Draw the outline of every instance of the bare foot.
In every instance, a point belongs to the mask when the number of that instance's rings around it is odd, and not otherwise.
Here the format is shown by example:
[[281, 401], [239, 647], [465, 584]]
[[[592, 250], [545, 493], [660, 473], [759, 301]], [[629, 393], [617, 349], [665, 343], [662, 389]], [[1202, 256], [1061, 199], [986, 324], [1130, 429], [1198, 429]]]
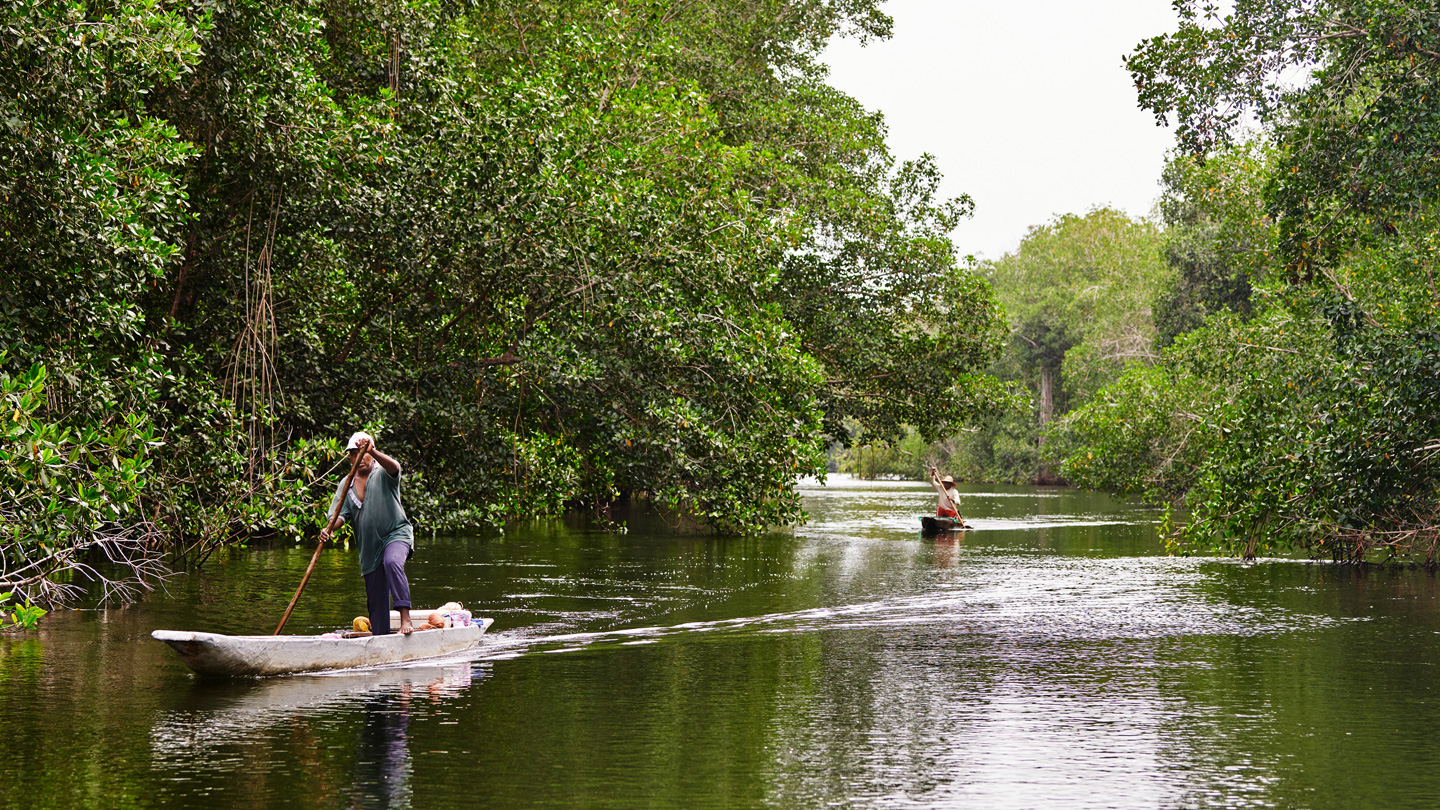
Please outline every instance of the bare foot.
[[406, 621], [401, 623], [398, 632], [403, 635], [409, 635], [413, 633], [414, 629], [410, 622]]

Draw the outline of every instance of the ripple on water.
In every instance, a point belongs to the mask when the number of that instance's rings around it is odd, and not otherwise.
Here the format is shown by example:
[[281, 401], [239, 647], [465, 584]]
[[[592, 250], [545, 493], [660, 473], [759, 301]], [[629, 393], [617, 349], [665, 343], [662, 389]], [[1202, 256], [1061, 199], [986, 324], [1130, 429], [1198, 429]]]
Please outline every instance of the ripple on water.
[[[1338, 618], [1234, 603], [1207, 593], [1209, 561], [1185, 558], [1098, 559], [997, 554], [984, 556], [961, 577], [928, 585], [922, 592], [829, 606], [751, 616], [583, 633], [510, 635], [511, 643], [542, 651], [634, 643], [638, 636], [650, 641], [703, 634], [768, 635], [853, 631], [937, 628], [948, 643], [965, 638], [1007, 639], [1015, 642], [1149, 640], [1166, 638], [1280, 635], [1332, 626], [1340, 622]], [[517, 650], [509, 646], [491, 652], [513, 657]]]
[[[417, 788], [451, 806], [991, 808], [1125, 808], [1287, 806], [1277, 784], [1309, 775], [1283, 759], [1299, 749], [1322, 764], [1347, 763], [1359, 748], [1331, 761], [1308, 737], [1276, 730], [1325, 722], [1331, 695], [1360, 696], [1387, 721], [1367, 747], [1377, 748], [1406, 728], [1411, 751], [1428, 751], [1429, 716], [1405, 726], [1425, 692], [1403, 713], [1386, 713], [1380, 694], [1401, 693], [1400, 665], [1370, 679], [1376, 661], [1410, 648], [1399, 643], [1359, 657], [1343, 632], [1329, 641], [1341, 653], [1303, 667], [1330, 629], [1365, 617], [1323, 610], [1343, 589], [1281, 569], [1270, 580], [1221, 560], [1164, 558], [1132, 541], [1146, 516], [1067, 492], [974, 492], [976, 533], [950, 542], [916, 542], [916, 516], [934, 507], [934, 496], [911, 482], [864, 482], [863, 488], [805, 491], [817, 520], [805, 528], [761, 540], [652, 538], [486, 547], [486, 562], [460, 555], [429, 570], [434, 583], [459, 588], [486, 581], [482, 610], [503, 620], [474, 654], [451, 662], [259, 681], [215, 690], [201, 685], [147, 714], [150, 747], [142, 766], [164, 775], [175, 805], [200, 803], [215, 783], [286, 792], [313, 783], [316, 769], [362, 796], [387, 796], [385, 785], [357, 775], [379, 754], [391, 753]], [[1283, 638], [1291, 652], [1253, 665]], [[1342, 678], [1369, 665], [1361, 688]], [[1338, 682], [1327, 681], [1330, 661], [1343, 661]], [[338, 741], [350, 747], [337, 754], [316, 744]], [[1422, 689], [1434, 681], [1415, 667]], [[1366, 715], [1345, 710], [1337, 723]]]

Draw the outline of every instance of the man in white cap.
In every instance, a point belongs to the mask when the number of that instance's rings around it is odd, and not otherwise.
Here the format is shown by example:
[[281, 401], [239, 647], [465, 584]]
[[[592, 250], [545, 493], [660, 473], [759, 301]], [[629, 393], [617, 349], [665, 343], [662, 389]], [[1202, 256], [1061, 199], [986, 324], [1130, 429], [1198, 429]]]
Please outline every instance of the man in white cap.
[[400, 502], [400, 465], [391, 457], [375, 448], [372, 436], [362, 431], [352, 435], [347, 445], [347, 451], [357, 467], [349, 493], [342, 493], [343, 479], [336, 491], [336, 500], [344, 496], [345, 502], [335, 521], [320, 532], [322, 542], [329, 539], [334, 530], [347, 521], [353, 524], [360, 551], [360, 566], [366, 589], [367, 607], [372, 632], [378, 635], [391, 632], [389, 612], [392, 606], [401, 614], [399, 632], [407, 635], [414, 631], [410, 616], [411, 601], [404, 565], [413, 553], [413, 529]]

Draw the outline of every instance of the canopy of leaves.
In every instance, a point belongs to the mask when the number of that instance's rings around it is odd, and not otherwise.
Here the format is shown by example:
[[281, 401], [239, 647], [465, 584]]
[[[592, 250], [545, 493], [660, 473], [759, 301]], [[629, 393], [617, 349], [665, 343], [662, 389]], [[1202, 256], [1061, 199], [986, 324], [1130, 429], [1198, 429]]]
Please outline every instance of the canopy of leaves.
[[1190, 519], [1176, 537], [1181, 546], [1208, 545], [1244, 555], [1296, 549], [1359, 562], [1374, 554], [1416, 554], [1433, 564], [1438, 480], [1433, 437], [1440, 425], [1433, 403], [1440, 360], [1433, 313], [1404, 327], [1369, 327], [1345, 298], [1313, 291], [1284, 302], [1265, 301], [1253, 321], [1243, 321], [1228, 313], [1211, 317], [1206, 326], [1178, 339], [1158, 368], [1134, 369], [1069, 418], [1069, 431], [1082, 440], [1063, 465], [1067, 477], [1086, 486], [1143, 492], [1156, 501], [1184, 499]]
[[[1190, 518], [1177, 537], [1183, 546], [1202, 542], [1243, 554], [1294, 548], [1354, 561], [1410, 554], [1434, 566], [1440, 497], [1435, 464], [1437, 323], [1440, 299], [1435, 286], [1440, 201], [1435, 146], [1440, 140], [1436, 87], [1440, 72], [1440, 8], [1431, 2], [1240, 2], [1223, 18], [1214, 7], [1180, 4], [1185, 18], [1178, 33], [1148, 40], [1128, 59], [1144, 106], [1178, 120], [1180, 140], [1198, 159], [1173, 166], [1176, 210], [1203, 213], [1179, 244], [1198, 259], [1180, 275], [1194, 290], [1191, 321], [1169, 330], [1179, 335], [1204, 316], [1203, 326], [1177, 338], [1158, 369], [1133, 371], [1070, 420], [1080, 444], [1064, 467], [1078, 483], [1145, 490], [1158, 499], [1184, 499]], [[1221, 148], [1252, 113], [1272, 147]], [[1247, 306], [1240, 306], [1241, 279], [1253, 287]]]
[[1011, 337], [992, 373], [1021, 390], [1028, 404], [994, 413], [983, 431], [959, 438], [961, 448], [951, 463], [966, 476], [1006, 481], [1049, 481], [1042, 450], [1047, 422], [1083, 402], [1130, 363], [1153, 360], [1154, 325], [1151, 313], [1152, 300], [1170, 285], [1171, 273], [1161, 259], [1162, 231], [1151, 222], [1131, 219], [1120, 211], [1101, 208], [1082, 215], [1069, 214], [1031, 229], [1016, 251], [981, 267], [1010, 319]]
[[1396, 219], [1415, 215], [1440, 193], [1440, 168], [1433, 156], [1440, 135], [1440, 4], [1403, 0], [1241, 0], [1223, 17], [1216, 4], [1180, 1], [1180, 30], [1144, 41], [1126, 61], [1135, 80], [1140, 102], [1164, 122], [1174, 116], [1181, 145], [1200, 156], [1231, 140], [1238, 127], [1253, 119], [1271, 128], [1282, 153], [1268, 195], [1269, 211], [1279, 230], [1281, 259], [1295, 278], [1306, 278], [1337, 262], [1355, 245], [1393, 232]]
[[1177, 336], [1200, 326], [1210, 314], [1226, 311], [1248, 316], [1251, 311], [1252, 283], [1264, 279], [1272, 263], [1277, 240], [1273, 221], [1266, 212], [1263, 192], [1273, 173], [1276, 157], [1275, 148], [1260, 138], [1219, 149], [1203, 160], [1186, 153], [1175, 154], [1167, 164], [1162, 180], [1164, 189], [1158, 208], [1167, 226], [1163, 249], [1165, 261], [1174, 271], [1173, 285], [1160, 293], [1155, 305], [1158, 347], [1168, 346]]
[[1030, 230], [1016, 252], [990, 264], [985, 271], [997, 290], [997, 296], [1010, 318], [1013, 346], [1027, 365], [1064, 364], [1070, 390], [1082, 399], [1129, 360], [1150, 358], [1154, 332], [1150, 309], [1155, 296], [1169, 278], [1159, 254], [1161, 230], [1152, 223], [1133, 219], [1114, 209], [1100, 208], [1083, 216], [1068, 214]]
[[[978, 376], [997, 351], [1004, 328], [986, 281], [958, 266], [947, 235], [970, 201], [939, 199], [933, 160], [898, 163], [887, 152], [882, 121], [827, 85], [819, 51], [832, 36], [885, 37], [890, 25], [873, 0], [795, 3], [765, 0], [418, 3], [284, 2], [52, 4], [9, 3], [0, 20], [0, 278], [0, 372], [40, 375], [33, 424], [75, 429], [129, 425], [114, 447], [146, 466], [117, 513], [91, 488], [81, 499], [109, 518], [85, 529], [97, 544], [135, 543], [142, 515], [146, 540], [200, 558], [218, 545], [257, 534], [298, 532], [319, 521], [338, 437], [367, 426], [412, 475], [407, 507], [424, 531], [488, 525], [644, 492], [719, 529], [748, 530], [801, 518], [794, 478], [822, 471], [825, 438], [849, 418], [883, 434], [906, 422], [933, 435], [982, 410], [990, 391]], [[6, 565], [29, 566], [52, 537], [30, 493], [3, 498]], [[105, 457], [104, 430], [75, 464]]]

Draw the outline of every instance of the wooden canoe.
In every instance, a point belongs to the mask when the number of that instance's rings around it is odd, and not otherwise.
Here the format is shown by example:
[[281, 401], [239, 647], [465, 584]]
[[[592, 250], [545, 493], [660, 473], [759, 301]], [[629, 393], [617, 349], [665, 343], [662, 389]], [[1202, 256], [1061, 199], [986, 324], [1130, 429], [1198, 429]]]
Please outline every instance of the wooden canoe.
[[947, 532], [967, 530], [971, 528], [958, 518], [926, 515], [920, 517], [922, 535], [931, 536]]
[[484, 617], [469, 626], [417, 631], [407, 636], [396, 633], [352, 639], [311, 636], [233, 636], [203, 632], [155, 630], [152, 637], [169, 645], [193, 671], [202, 674], [228, 676], [257, 676], [341, 669], [416, 661], [461, 653], [479, 645], [482, 635], [495, 620]]

